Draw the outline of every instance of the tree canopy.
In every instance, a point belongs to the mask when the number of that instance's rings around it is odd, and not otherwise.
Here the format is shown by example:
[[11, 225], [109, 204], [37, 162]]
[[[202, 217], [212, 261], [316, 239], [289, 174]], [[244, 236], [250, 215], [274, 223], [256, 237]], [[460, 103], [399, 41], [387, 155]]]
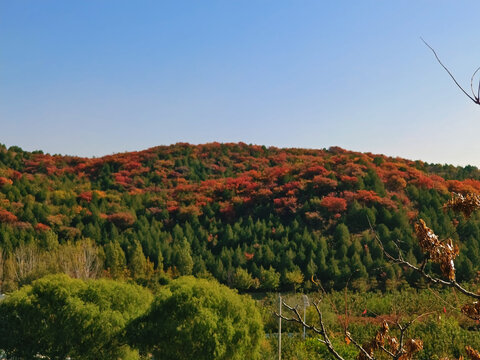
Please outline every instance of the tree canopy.
[[13, 356], [22, 359], [33, 359], [37, 354], [53, 359], [86, 359], [109, 360], [118, 358], [127, 359], [134, 359], [139, 357], [126, 343], [123, 336], [126, 324], [146, 311], [152, 299], [150, 291], [139, 286], [110, 280], [94, 280], [84, 281], [70, 278], [66, 275], [49, 275], [8, 295], [0, 304], [0, 349], [4, 350], [8, 356]]
[[456, 167], [350, 151], [335, 147], [328, 149], [284, 149], [243, 144], [225, 144], [213, 143], [201, 145], [177, 144], [92, 159], [27, 152], [17, 147], [0, 147], [0, 292], [9, 292], [48, 273], [63, 272], [79, 278], [111, 277], [115, 279], [133, 279], [141, 284], [155, 283], [158, 276], [174, 277], [182, 275], [207, 276], [211, 274], [220, 282], [243, 291], [303, 289], [307, 291], [315, 288], [312, 278], [321, 280], [326, 290], [343, 289], [347, 282], [353, 287], [368, 289], [372, 283], [382, 289], [398, 287], [407, 282], [414, 286], [418, 278], [399, 272], [389, 268], [369, 231], [372, 224], [381, 234], [388, 248], [398, 239], [413, 261], [422, 262], [422, 255], [409, 222], [420, 217], [441, 236], [452, 233], [457, 222], [460, 236], [468, 240], [461, 244], [457, 276], [463, 282], [476, 278], [480, 254], [476, 240], [480, 223], [480, 215], [474, 214], [470, 218], [439, 210], [452, 193], [480, 193], [480, 171], [472, 166]]
[[161, 289], [148, 312], [131, 323], [127, 332], [130, 342], [144, 351], [152, 353], [162, 359], [168, 360], [187, 359], [211, 360], [244, 359], [258, 359], [260, 341], [264, 336], [262, 322], [259, 311], [251, 298], [243, 296], [213, 280], [199, 279], [189, 276], [176, 279]]

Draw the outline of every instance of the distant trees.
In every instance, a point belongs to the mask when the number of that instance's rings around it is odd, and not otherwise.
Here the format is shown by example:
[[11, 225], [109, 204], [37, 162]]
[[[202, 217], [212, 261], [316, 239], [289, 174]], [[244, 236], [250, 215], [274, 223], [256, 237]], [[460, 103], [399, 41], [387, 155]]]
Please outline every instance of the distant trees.
[[[398, 237], [404, 246], [412, 246], [410, 257], [421, 262], [421, 253], [413, 238], [409, 221], [420, 216], [441, 234], [452, 232], [452, 215], [438, 212], [438, 207], [447, 199], [447, 191], [480, 191], [480, 171], [474, 167], [458, 168], [353, 152], [338, 148], [325, 150], [281, 149], [251, 146], [244, 144], [214, 144], [196, 145], [180, 144], [92, 159], [56, 156], [0, 147], [0, 245], [3, 258], [1, 292], [10, 291], [48, 273], [63, 272], [80, 278], [106, 276], [115, 279], [132, 279], [141, 284], [155, 284], [157, 276], [212, 275], [221, 282], [246, 291], [265, 290], [283, 290], [302, 287], [307, 290], [315, 287], [312, 278], [321, 279], [326, 289], [341, 289], [352, 275], [351, 287], [373, 282], [385, 289], [392, 289], [408, 282], [413, 286], [417, 278], [390, 268], [384, 276], [380, 269], [386, 263], [369, 231], [369, 223], [385, 231], [387, 248]], [[477, 250], [475, 241], [467, 241], [458, 269], [459, 278], [468, 281], [476, 277]], [[480, 218], [476, 216], [459, 223], [463, 239], [475, 238]], [[335, 230], [339, 225], [349, 230], [341, 242], [337, 241]], [[299, 281], [298, 270], [304, 276], [301, 282], [291, 283], [293, 273]]]

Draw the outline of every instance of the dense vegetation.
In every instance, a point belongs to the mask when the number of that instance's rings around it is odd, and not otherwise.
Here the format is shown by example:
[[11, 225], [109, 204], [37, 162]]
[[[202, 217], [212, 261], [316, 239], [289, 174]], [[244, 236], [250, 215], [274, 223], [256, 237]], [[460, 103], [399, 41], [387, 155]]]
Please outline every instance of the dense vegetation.
[[449, 211], [442, 211], [442, 205], [452, 193], [480, 192], [480, 173], [477, 168], [444, 166], [334, 148], [326, 150], [282, 149], [240, 144], [211, 144], [202, 145], [179, 144], [96, 158], [47, 155], [40, 152], [27, 152], [17, 147], [0, 147], [0, 231], [2, 292], [10, 291], [48, 273], [63, 272], [78, 278], [132, 278], [145, 285], [158, 284], [158, 279], [192, 274], [201, 277], [213, 276], [221, 282], [242, 291], [269, 290], [312, 289], [317, 278], [327, 289], [343, 289], [347, 282], [356, 290], [401, 288], [407, 283], [423, 286], [418, 276], [386, 262], [370, 230], [369, 221], [388, 248], [397, 239], [411, 262], [416, 264], [422, 257], [409, 221], [420, 217], [439, 235], [461, 239], [461, 253], [456, 264], [458, 281], [469, 281], [475, 278], [480, 261], [479, 236], [479, 217], [456, 217]]
[[117, 359], [130, 360], [150, 357], [152, 353], [159, 359], [258, 359], [260, 342], [264, 337], [262, 321], [259, 310], [248, 296], [242, 296], [215, 281], [190, 277], [177, 278], [158, 292], [152, 302], [152, 295], [149, 290], [140, 286], [112, 280], [85, 280], [73, 279], [63, 274], [45, 276], [12, 293], [0, 302], [0, 348], [8, 358], [31, 360], [35, 358], [105, 360]]
[[148, 312], [131, 323], [129, 327], [127, 337], [139, 348], [148, 353], [152, 353], [159, 359], [171, 360], [192, 358], [202, 360], [255, 359], [259, 358], [259, 347], [263, 334], [262, 318], [253, 300], [246, 296], [240, 296], [234, 291], [214, 282], [189, 276], [176, 279], [159, 291]]
[[[151, 359], [152, 352], [156, 359], [269, 359], [276, 358], [277, 339], [272, 335], [276, 334], [278, 321], [271, 313], [278, 307], [275, 295], [262, 296], [256, 304], [246, 295], [241, 296], [215, 281], [189, 277], [181, 277], [170, 281], [153, 295], [150, 290], [124, 281], [106, 280], [81, 280], [58, 274], [44, 277], [13, 292], [0, 302], [0, 347], [9, 358], [20, 359], [121, 359], [128, 360]], [[425, 313], [410, 329], [409, 336], [415, 335], [423, 340], [424, 348], [415, 358], [422, 360], [457, 358], [464, 353], [465, 343], [480, 349], [479, 325], [462, 315], [459, 308], [464, 300], [455, 292], [430, 289], [418, 290], [409, 288], [401, 291], [375, 292], [349, 292], [346, 298], [343, 291], [323, 294], [322, 311], [336, 349], [347, 359], [357, 358], [358, 349], [344, 340], [345, 325], [355, 338], [362, 342], [372, 337], [384, 319], [406, 321]], [[302, 360], [331, 358], [325, 346], [319, 342], [314, 334], [308, 334], [305, 342], [301, 337], [301, 329], [291, 323], [283, 322], [282, 358]], [[286, 297], [287, 302], [302, 309], [303, 303], [301, 296], [292, 294]], [[311, 306], [307, 310], [308, 322], [316, 322], [316, 311]], [[348, 312], [344, 311], [347, 298]], [[312, 299], [321, 295], [312, 293]], [[265, 337], [263, 329], [270, 336]]]
[[106, 280], [91, 280], [87, 282], [70, 278], [66, 275], [51, 275], [34, 282], [13, 293], [0, 303], [0, 349], [5, 350], [10, 357], [25, 359], [34, 359], [38, 353], [50, 359], [65, 359], [69, 357], [76, 359], [99, 359], [106, 360], [118, 358], [135, 358], [135, 354], [121, 338], [126, 324], [146, 311], [152, 300], [152, 294], [141, 286]]

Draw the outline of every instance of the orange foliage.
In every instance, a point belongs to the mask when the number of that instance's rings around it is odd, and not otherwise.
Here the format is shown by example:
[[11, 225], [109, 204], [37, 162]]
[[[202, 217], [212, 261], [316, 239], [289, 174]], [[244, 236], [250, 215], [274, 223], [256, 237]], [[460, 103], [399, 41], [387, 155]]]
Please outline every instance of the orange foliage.
[[327, 189], [334, 189], [338, 184], [339, 183], [335, 180], [325, 177], [321, 175], [318, 175], [313, 178], [312, 182], [316, 188]]
[[326, 196], [321, 200], [320, 205], [324, 207], [330, 212], [335, 213], [339, 213], [344, 212], [347, 208], [347, 202], [345, 199], [336, 197], [334, 196]]
[[10, 212], [4, 209], [0, 209], [0, 222], [5, 223], [13, 223], [17, 221], [17, 216], [16, 216]]
[[244, 254], [246, 260], [249, 261], [247, 260], [252, 260], [254, 257], [254, 253], [250, 253], [246, 252]]
[[281, 197], [283, 198], [278, 198], [274, 199], [274, 205], [276, 209], [275, 210], [279, 213], [295, 213], [297, 209], [298, 205], [297, 202], [297, 198], [293, 197]]
[[35, 230], [40, 232], [47, 231], [51, 229], [50, 226], [46, 225], [42, 223], [37, 223], [34, 228], [35, 228]]
[[120, 212], [122, 213], [118, 213], [112, 214], [107, 216], [107, 220], [118, 226], [116, 227], [125, 228], [132, 226], [135, 222], [135, 218], [131, 213], [127, 212]]
[[413, 184], [421, 188], [430, 189], [434, 188], [434, 181], [429, 177], [422, 174], [419, 174], [419, 176], [411, 181], [412, 183]]
[[0, 177], [0, 187], [6, 185], [6, 184], [11, 185], [13, 184], [13, 181], [4, 177]]
[[91, 202], [93, 196], [92, 191], [86, 191], [81, 193], [76, 197], [80, 200], [83, 200], [87, 202]]

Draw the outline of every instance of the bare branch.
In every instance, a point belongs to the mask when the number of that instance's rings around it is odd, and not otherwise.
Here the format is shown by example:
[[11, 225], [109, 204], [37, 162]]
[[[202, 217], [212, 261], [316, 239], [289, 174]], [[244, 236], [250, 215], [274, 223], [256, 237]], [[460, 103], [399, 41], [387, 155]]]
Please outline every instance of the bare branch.
[[387, 259], [394, 263], [406, 266], [411, 269], [419, 273], [429, 282], [433, 284], [437, 284], [458, 289], [462, 293], [465, 295], [475, 299], [480, 299], [480, 294], [475, 293], [468, 290], [462, 287], [456, 280], [452, 280], [448, 281], [432, 276], [428, 274], [424, 271], [424, 266], [418, 267], [414, 265], [403, 259], [403, 257], [395, 257], [386, 251], [382, 242], [379, 238], [375, 231], [371, 228], [379, 245], [381, 248], [383, 253]]
[[386, 353], [388, 355], [393, 358], [395, 358], [395, 354], [394, 354], [387, 349], [382, 345], [381, 347], [380, 345], [380, 349]]
[[346, 337], [350, 340], [352, 344], [356, 347], [369, 359], [373, 360], [374, 358], [359, 344], [352, 338], [350, 333], [347, 330], [346, 335]]
[[429, 312], [423, 313], [414, 318], [405, 324], [402, 328], [405, 331], [416, 321], [421, 318], [427, 315], [430, 315], [436, 312], [434, 311]]
[[314, 331], [314, 332], [323, 336], [322, 330], [315, 327], [315, 326], [305, 323], [298, 311], [296, 307], [295, 308], [291, 306], [290, 306], [283, 301], [282, 300], [282, 305], [295, 314], [295, 318], [288, 318], [284, 316], [277, 313], [275, 313], [277, 317], [281, 317], [284, 320], [292, 322], [296, 322], [304, 326], [308, 329]]
[[[435, 50], [421, 37], [422, 38], [420, 38], [427, 47], [432, 51], [438, 62], [444, 69], [449, 75], [460, 90], [469, 98], [476, 104], [480, 105], [480, 98], [479, 100], [480, 92], [480, 83], [479, 86], [479, 95], [475, 95], [475, 93], [473, 90], [473, 85], [472, 88], [473, 97], [465, 91], [461, 85], [460, 85], [452, 74], [449, 70], [442, 62], [439, 58]], [[473, 82], [473, 78], [478, 70], [479, 69], [477, 69], [472, 77], [471, 82]]]
[[[315, 326], [305, 323], [298, 311], [297, 307], [293, 307], [282, 301], [282, 305], [292, 312], [294, 313], [295, 317], [286, 317], [277, 313], [275, 313], [276, 316], [281, 318], [284, 320], [292, 322], [296, 322], [304, 326], [308, 329], [313, 331], [318, 334], [322, 336], [323, 340], [322, 339], [318, 339], [321, 343], [325, 344], [330, 353], [338, 360], [344, 360], [342, 356], [335, 350], [326, 332], [325, 326], [323, 322], [323, 317], [321, 312], [318, 306], [318, 302], [312, 302], [316, 310], [319, 317], [320, 328], [316, 328]], [[370, 357], [369, 360], [375, 360]]]
[[[475, 94], [475, 90], [473, 88], [473, 84], [474, 78], [477, 73], [480, 69], [480, 67], [476, 69], [471, 78], [471, 88], [472, 94]], [[479, 83], [479, 87], [476, 98], [477, 98], [477, 100], [479, 99], [480, 95], [480, 81]]]
[[315, 308], [319, 317], [319, 320], [323, 337], [326, 345], [331, 354], [337, 359], [340, 360], [344, 360], [333, 347], [329, 338], [328, 337], [323, 320], [323, 316], [318, 306], [318, 302], [313, 302]]

